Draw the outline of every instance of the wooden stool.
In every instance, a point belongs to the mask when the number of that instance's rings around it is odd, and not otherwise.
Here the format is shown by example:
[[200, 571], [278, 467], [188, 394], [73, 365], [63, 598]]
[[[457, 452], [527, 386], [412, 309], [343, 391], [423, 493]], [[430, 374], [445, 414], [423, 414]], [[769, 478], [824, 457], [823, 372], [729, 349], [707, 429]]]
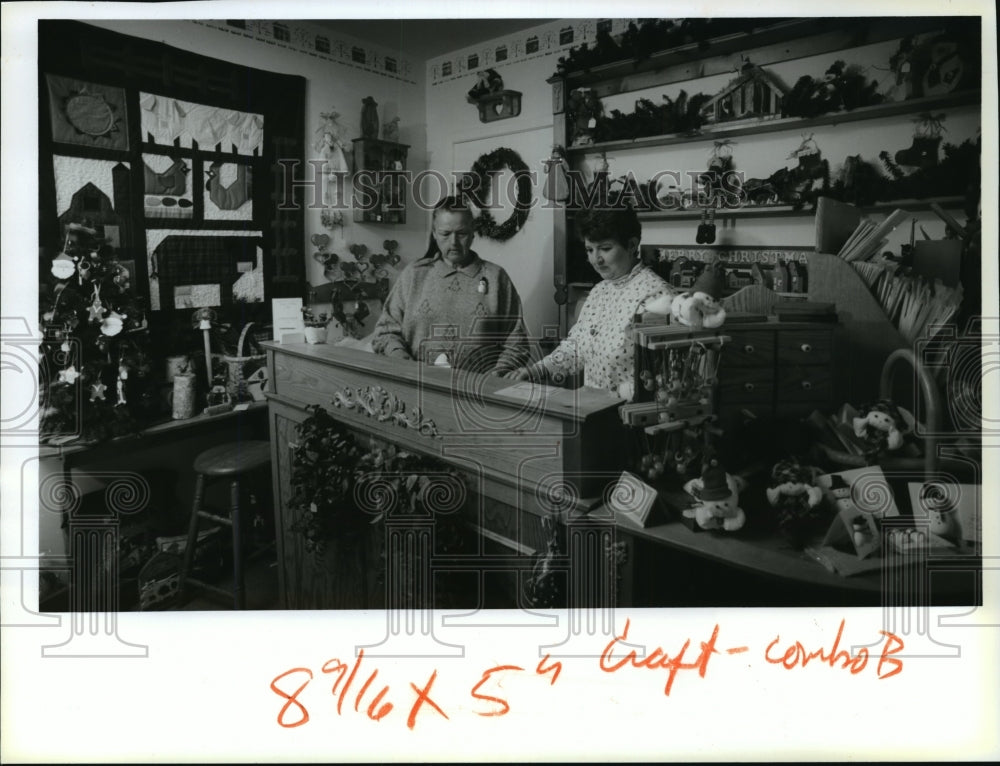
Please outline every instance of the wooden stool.
[[[187, 585], [191, 584], [225, 597], [232, 596], [235, 609], [245, 609], [244, 570], [240, 500], [240, 480], [242, 476], [268, 466], [270, 462], [270, 444], [266, 441], [239, 441], [220, 445], [200, 453], [193, 463], [196, 479], [193, 504], [183, 563], [179, 579], [179, 594], [182, 599]], [[232, 528], [233, 558], [233, 589], [231, 594], [221, 588], [209, 584], [190, 576], [198, 537], [199, 521], [202, 517]], [[221, 516], [201, 508], [206, 481], [223, 478], [230, 479], [230, 494], [229, 517]]]

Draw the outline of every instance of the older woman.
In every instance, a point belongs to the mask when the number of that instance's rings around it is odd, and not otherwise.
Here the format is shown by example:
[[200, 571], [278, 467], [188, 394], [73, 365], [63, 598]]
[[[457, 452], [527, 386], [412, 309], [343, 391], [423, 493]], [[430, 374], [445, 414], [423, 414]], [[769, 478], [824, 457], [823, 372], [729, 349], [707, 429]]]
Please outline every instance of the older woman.
[[445, 364], [491, 374], [504, 374], [524, 364], [528, 358], [527, 340], [519, 295], [505, 270], [496, 264], [481, 258], [471, 248], [474, 237], [474, 218], [468, 206], [458, 198], [446, 197], [433, 210], [430, 246], [426, 255], [403, 270], [388, 297], [374, 329], [372, 348], [377, 353], [401, 359], [414, 359], [433, 364]]
[[634, 316], [648, 301], [663, 296], [671, 296], [675, 293], [666, 281], [642, 264], [639, 252], [641, 225], [632, 207], [589, 210], [578, 223], [589, 261], [602, 279], [586, 298], [578, 319], [563, 342], [550, 354], [536, 363], [507, 374], [507, 378], [559, 381], [584, 369], [584, 385], [609, 391], [627, 399], [631, 398], [634, 347], [628, 328]]

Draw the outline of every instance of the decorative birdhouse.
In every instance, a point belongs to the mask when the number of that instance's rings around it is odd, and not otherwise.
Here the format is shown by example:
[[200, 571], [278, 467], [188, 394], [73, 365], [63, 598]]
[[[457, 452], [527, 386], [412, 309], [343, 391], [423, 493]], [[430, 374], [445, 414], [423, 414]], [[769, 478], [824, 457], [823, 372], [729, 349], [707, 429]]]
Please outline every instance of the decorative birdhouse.
[[777, 117], [781, 115], [782, 99], [789, 89], [778, 78], [759, 66], [752, 64], [749, 60], [745, 60], [738, 77], [729, 82], [723, 89], [706, 103], [701, 110], [702, 117], [708, 122], [721, 122], [739, 119], [770, 117]]

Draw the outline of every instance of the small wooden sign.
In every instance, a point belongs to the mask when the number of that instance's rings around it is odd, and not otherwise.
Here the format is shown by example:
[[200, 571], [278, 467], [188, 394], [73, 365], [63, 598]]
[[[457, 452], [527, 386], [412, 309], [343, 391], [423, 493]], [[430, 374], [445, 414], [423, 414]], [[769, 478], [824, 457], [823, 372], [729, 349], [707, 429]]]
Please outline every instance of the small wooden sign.
[[650, 514], [657, 497], [657, 491], [628, 471], [624, 471], [607, 499], [608, 506], [613, 512], [616, 518], [637, 526], [641, 528], [645, 528], [650, 518]]

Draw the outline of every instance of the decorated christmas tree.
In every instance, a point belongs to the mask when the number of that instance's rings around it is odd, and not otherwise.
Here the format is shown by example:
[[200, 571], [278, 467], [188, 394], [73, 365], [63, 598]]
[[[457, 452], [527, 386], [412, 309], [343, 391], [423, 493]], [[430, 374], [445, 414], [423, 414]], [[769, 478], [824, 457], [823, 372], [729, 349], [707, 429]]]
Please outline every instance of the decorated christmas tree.
[[78, 437], [85, 441], [96, 441], [136, 431], [154, 406], [146, 315], [140, 298], [131, 290], [131, 271], [102, 238], [99, 231], [83, 222], [67, 224], [62, 249], [54, 258], [42, 257], [39, 304], [45, 340], [41, 348], [40, 436], [42, 440]]

